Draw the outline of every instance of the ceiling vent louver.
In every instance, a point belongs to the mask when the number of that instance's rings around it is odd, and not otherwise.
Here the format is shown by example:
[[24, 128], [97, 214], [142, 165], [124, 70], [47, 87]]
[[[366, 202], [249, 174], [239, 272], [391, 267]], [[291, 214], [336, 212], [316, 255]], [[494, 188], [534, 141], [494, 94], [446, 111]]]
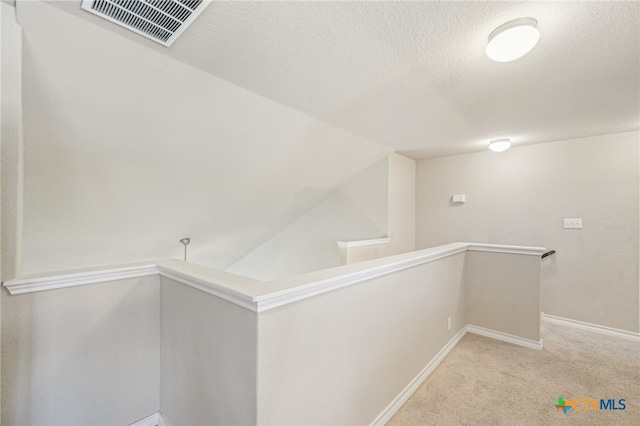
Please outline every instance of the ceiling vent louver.
[[106, 19], [166, 46], [170, 46], [179, 36], [209, 4], [211, 1], [197, 0], [82, 0], [81, 8]]

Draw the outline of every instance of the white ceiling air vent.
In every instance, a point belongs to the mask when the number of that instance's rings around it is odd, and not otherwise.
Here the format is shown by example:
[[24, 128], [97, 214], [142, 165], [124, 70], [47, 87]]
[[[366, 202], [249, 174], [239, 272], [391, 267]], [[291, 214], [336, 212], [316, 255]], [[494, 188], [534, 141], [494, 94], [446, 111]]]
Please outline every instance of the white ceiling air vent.
[[178, 37], [210, 3], [210, 1], [198, 0], [82, 0], [81, 8], [153, 40], [167, 47], [171, 45]]

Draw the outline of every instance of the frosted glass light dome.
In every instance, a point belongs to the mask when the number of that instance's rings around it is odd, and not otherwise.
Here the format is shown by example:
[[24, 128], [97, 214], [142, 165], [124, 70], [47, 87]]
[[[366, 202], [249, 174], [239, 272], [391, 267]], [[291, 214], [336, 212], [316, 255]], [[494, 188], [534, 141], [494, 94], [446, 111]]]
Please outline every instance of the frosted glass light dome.
[[537, 21], [532, 18], [520, 18], [508, 22], [495, 29], [489, 36], [486, 51], [487, 56], [493, 60], [499, 62], [509, 62], [517, 59], [523, 56], [531, 50], [538, 42], [540, 35], [537, 25]]
[[506, 139], [499, 139], [491, 141], [489, 145], [489, 149], [494, 152], [503, 152], [510, 148], [511, 147], [511, 143], [509, 138], [504, 138]]

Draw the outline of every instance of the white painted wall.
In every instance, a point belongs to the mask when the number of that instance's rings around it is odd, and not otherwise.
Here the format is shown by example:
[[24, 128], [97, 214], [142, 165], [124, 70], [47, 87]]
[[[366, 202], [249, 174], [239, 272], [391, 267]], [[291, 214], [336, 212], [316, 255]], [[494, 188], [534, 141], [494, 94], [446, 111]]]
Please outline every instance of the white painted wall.
[[[500, 154], [489, 152], [438, 158], [419, 161], [417, 169], [417, 248], [423, 248], [455, 241], [470, 241], [541, 246], [557, 250], [557, 254], [542, 261], [542, 310], [548, 314], [634, 332], [638, 332], [639, 181], [639, 131], [519, 147]], [[585, 227], [581, 230], [564, 230], [561, 221], [566, 217], [581, 217]], [[462, 205], [451, 204], [451, 194], [467, 195], [467, 202]]]
[[341, 256], [337, 241], [343, 241], [376, 238], [385, 236], [387, 232], [388, 208], [388, 181], [389, 165], [386, 159], [370, 167], [350, 180], [336, 192], [322, 202], [227, 269], [229, 272], [267, 281], [288, 276], [337, 266], [341, 264]]
[[382, 238], [378, 239], [361, 240], [346, 242], [343, 241], [339, 242], [341, 257], [341, 263], [346, 265], [383, 257], [389, 255], [389, 246], [390, 238]]
[[[174, 259], [138, 269], [146, 277], [113, 281], [103, 280], [121, 270], [84, 271], [79, 276], [62, 275], [8, 282], [14, 294], [3, 298], [4, 424], [128, 424], [158, 410], [173, 424], [366, 424], [387, 419], [466, 330], [467, 323], [518, 336], [522, 345], [539, 341], [539, 300], [531, 292], [537, 292], [541, 249], [481, 246], [465, 243], [452, 244], [319, 271], [266, 283]], [[59, 285], [67, 280], [68, 289], [42, 290], [47, 285]], [[102, 278], [101, 284], [86, 285], [78, 281]], [[449, 316], [453, 327], [446, 329]], [[35, 291], [18, 295], [14, 291]]]
[[[415, 249], [415, 160], [393, 153], [386, 159], [377, 163], [353, 178], [327, 199], [228, 268], [227, 271], [263, 280], [270, 280], [345, 264], [345, 259], [352, 259], [349, 263], [411, 251]], [[390, 236], [391, 243], [379, 246], [339, 249], [336, 241], [353, 241], [373, 239]]]
[[[259, 319], [258, 423], [265, 425], [298, 424], [370, 424], [401, 391], [466, 323], [463, 274], [464, 254], [458, 254], [441, 260], [402, 271], [261, 313]], [[454, 328], [448, 334], [446, 319], [451, 314], [454, 318]]]
[[491, 330], [498, 330], [503, 333], [514, 335], [536, 342], [541, 340], [540, 329], [541, 298], [540, 293], [540, 259], [527, 255], [520, 255], [474, 251], [468, 251], [465, 257], [465, 276], [467, 287], [466, 304], [467, 320], [469, 324]]
[[[2, 81], [2, 61], [1, 54], [2, 56], [2, 51], [1, 40], [2, 42], [1, 32], [4, 28], [3, 17], [4, 13], [3, 10], [5, 9], [0, 6], [0, 82]], [[0, 128], [2, 123], [2, 110], [1, 106], [2, 100], [2, 88], [0, 83]], [[0, 254], [0, 280], [2, 275], [2, 257]], [[1, 219], [0, 222], [0, 247], [1, 249], [2, 241], [1, 232], [2, 226]], [[1, 197], [2, 193], [1, 186], [0, 184], [0, 211], [1, 213], [2, 202]], [[0, 291], [0, 331], [1, 329], [1, 298], [2, 296]], [[0, 131], [0, 161], [1, 159], [2, 139]], [[0, 396], [2, 392], [1, 385], [1, 368], [0, 371]], [[0, 366], [1, 364], [1, 339], [0, 340]], [[1, 420], [2, 413], [1, 402], [0, 405], [0, 418]], [[2, 168], [1, 163], [0, 164], [0, 177]], [[1, 337], [1, 331], [0, 336]]]
[[[22, 98], [21, 94], [22, 78], [22, 35], [20, 27], [16, 23], [15, 8], [1, 2], [0, 10], [0, 154], [0, 280], [7, 276], [15, 276], [18, 272], [19, 258], [22, 232]], [[0, 290], [0, 331], [2, 322], [2, 302], [3, 294]], [[0, 394], [2, 394], [2, 374], [0, 370]], [[0, 404], [0, 420], [2, 417], [2, 404]], [[0, 350], [3, 343], [0, 338]]]
[[23, 72], [24, 89], [25, 193], [23, 272], [28, 273], [182, 256], [181, 237], [190, 236], [189, 260], [223, 270], [309, 210], [353, 176], [388, 155], [389, 149], [283, 106], [179, 62], [54, 7], [36, 2], [18, 3], [20, 21], [24, 31]]
[[[411, 382], [418, 377], [445, 346], [468, 324], [514, 335], [535, 342], [539, 341], [540, 304], [539, 293], [539, 255], [527, 255], [468, 251], [455, 254], [323, 294], [259, 313], [258, 356], [258, 423], [262, 425], [302, 424], [369, 424], [388, 413], [387, 409]], [[347, 266], [344, 273], [353, 273], [356, 269], [398, 263], [420, 255], [419, 251]], [[451, 316], [452, 329], [447, 331], [447, 320]], [[316, 274], [325, 279], [326, 270]]]
[[160, 289], [158, 276], [150, 276], [107, 283], [12, 296], [3, 288], [2, 309], [2, 425], [128, 425], [159, 410], [160, 332]]
[[415, 250], [415, 220], [416, 206], [415, 202], [416, 192], [416, 161], [395, 153], [389, 156], [388, 161], [389, 166], [388, 193], [388, 236], [391, 238], [389, 250], [389, 254], [396, 254], [403, 253]]
[[171, 425], [247, 425], [256, 424], [257, 317], [255, 313], [239, 306], [162, 276], [161, 281], [161, 318], [160, 409]]
[[1, 207], [1, 260], [2, 266], [0, 273], [3, 277], [14, 277], [19, 274], [20, 257], [22, 238], [22, 193], [23, 187], [22, 172], [23, 149], [22, 132], [22, 32], [15, 19], [15, 8], [2, 2], [2, 22], [1, 55], [0, 61], [2, 70], [1, 89], [2, 94], [1, 101], [2, 124], [1, 131], [1, 162], [0, 166], [1, 174], [1, 195], [0, 199]]

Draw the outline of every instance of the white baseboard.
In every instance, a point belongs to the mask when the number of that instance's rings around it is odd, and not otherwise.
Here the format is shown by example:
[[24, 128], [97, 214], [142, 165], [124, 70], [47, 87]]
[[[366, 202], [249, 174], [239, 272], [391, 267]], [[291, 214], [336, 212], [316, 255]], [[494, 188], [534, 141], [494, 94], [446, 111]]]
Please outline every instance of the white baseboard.
[[555, 316], [542, 313], [543, 320], [553, 324], [557, 324], [581, 329], [616, 337], [620, 337], [637, 341], [640, 341], [640, 333], [633, 332], [584, 322]]
[[416, 377], [409, 383], [391, 403], [370, 425], [385, 425], [419, 387], [437, 367], [446, 356], [457, 344], [467, 332], [465, 327], [453, 337], [438, 353]]
[[466, 333], [472, 333], [537, 350], [541, 350], [543, 346], [542, 341], [535, 341], [488, 329], [471, 325], [466, 325], [449, 341], [427, 365], [399, 394], [382, 412], [371, 424], [371, 426], [383, 425], [387, 423], [436, 368], [448, 354], [458, 343], [463, 338]]
[[158, 426], [171, 426], [171, 424], [165, 416], [160, 412], [158, 412]]
[[533, 349], [540, 350], [543, 348], [542, 340], [536, 341], [488, 329], [471, 325], [467, 325], [466, 330], [471, 333], [480, 335], [502, 341], [522, 346]]
[[[470, 325], [466, 325], [446, 344], [426, 366], [398, 395], [380, 414], [371, 424], [371, 426], [385, 425], [395, 414], [420, 386], [434, 371], [442, 361], [464, 336], [468, 332], [534, 349], [542, 350], [542, 341], [537, 342], [508, 334]], [[172, 426], [168, 421], [159, 411], [138, 421], [129, 426]]]
[[160, 412], [156, 412], [128, 426], [171, 426], [167, 420]]
[[135, 422], [128, 426], [159, 426], [158, 418], [159, 414], [160, 413], [156, 412]]

